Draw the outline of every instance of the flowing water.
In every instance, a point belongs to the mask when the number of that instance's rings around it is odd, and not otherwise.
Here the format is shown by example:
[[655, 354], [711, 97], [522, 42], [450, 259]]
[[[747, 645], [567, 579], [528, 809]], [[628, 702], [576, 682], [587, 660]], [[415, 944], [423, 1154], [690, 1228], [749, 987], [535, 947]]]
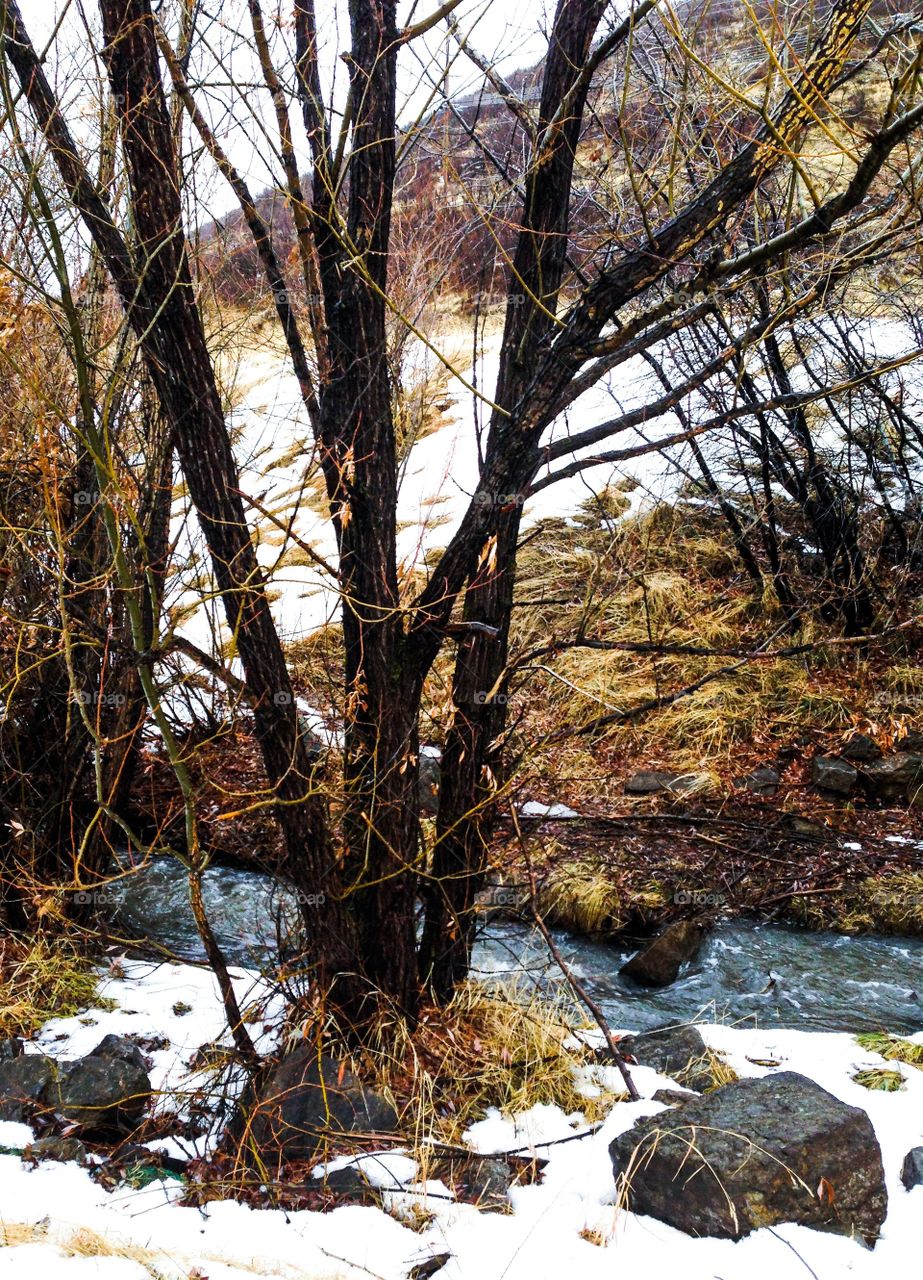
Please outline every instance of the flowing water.
[[[923, 1030], [923, 939], [878, 936], [850, 937], [737, 920], [719, 924], [677, 982], [657, 992], [639, 988], [618, 974], [630, 951], [561, 932], [554, 934], [566, 962], [581, 979], [614, 1028], [643, 1029], [676, 1020], [717, 1020], [748, 1024], [858, 1031], [881, 1028], [904, 1034]], [[203, 895], [214, 929], [230, 963], [257, 967], [272, 963], [299, 919], [293, 897], [272, 878], [253, 871], [215, 867], [204, 873]], [[160, 857], [112, 887], [116, 918], [133, 935], [153, 940], [187, 960], [205, 959], [188, 903], [185, 872], [176, 860]], [[487, 980], [513, 976], [553, 992], [562, 978], [539, 936], [525, 925], [495, 920], [483, 925], [474, 956], [475, 974]]]

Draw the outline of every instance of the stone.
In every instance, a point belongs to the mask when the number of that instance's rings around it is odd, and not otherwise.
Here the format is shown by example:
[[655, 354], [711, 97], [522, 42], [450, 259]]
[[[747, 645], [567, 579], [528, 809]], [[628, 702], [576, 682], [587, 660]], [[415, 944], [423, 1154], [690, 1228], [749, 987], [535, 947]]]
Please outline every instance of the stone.
[[62, 1067], [59, 1078], [47, 1096], [53, 1101], [54, 1109], [89, 1133], [107, 1136], [131, 1131], [142, 1119], [151, 1095], [151, 1084], [146, 1070], [120, 1058], [89, 1055]]
[[707, 1063], [707, 1047], [697, 1028], [687, 1025], [669, 1025], [634, 1035], [622, 1037], [618, 1043], [619, 1050], [640, 1064], [653, 1069], [690, 1088], [708, 1088], [713, 1082]]
[[486, 918], [501, 917], [520, 917], [529, 905], [530, 891], [526, 885], [499, 882], [487, 885], [476, 896], [476, 910]]
[[840, 753], [843, 758], [853, 762], [864, 763], [880, 759], [883, 753], [874, 740], [864, 734], [856, 734], [843, 746]]
[[679, 774], [657, 771], [640, 771], [629, 778], [624, 785], [624, 790], [627, 794], [642, 795], [666, 792], [679, 793], [693, 789], [697, 784], [697, 775], [692, 773], [686, 774]]
[[0, 1040], [0, 1061], [6, 1061], [23, 1055], [24, 1051], [24, 1044], [21, 1038], [15, 1036]]
[[696, 1093], [667, 1088], [662, 1088], [655, 1091], [652, 1095], [652, 1100], [668, 1106], [679, 1106], [683, 1105], [691, 1099], [698, 1096]]
[[869, 763], [862, 771], [862, 784], [870, 798], [882, 802], [908, 799], [913, 800], [923, 784], [923, 755], [909, 752], [900, 752]]
[[319, 1185], [328, 1191], [350, 1197], [367, 1195], [370, 1191], [370, 1183], [354, 1165], [348, 1165], [331, 1171], [325, 1171], [322, 1178], [318, 1179]]
[[645, 986], [654, 987], [663, 987], [675, 981], [683, 964], [694, 958], [699, 951], [705, 932], [704, 926], [696, 921], [676, 921], [668, 926], [649, 944], [622, 966], [620, 973]]
[[888, 1209], [880, 1148], [867, 1113], [844, 1103], [807, 1078], [793, 1072], [780, 1072], [758, 1079], [739, 1080], [682, 1106], [641, 1120], [611, 1143], [609, 1150], [618, 1189], [631, 1211], [659, 1219], [690, 1235], [740, 1239], [758, 1228], [788, 1221], [859, 1237], [874, 1245]]
[[140, 1048], [130, 1040], [125, 1037], [109, 1034], [100, 1043], [88, 1056], [97, 1057], [131, 1064], [143, 1071], [147, 1070], [148, 1064]]
[[908, 1191], [917, 1186], [923, 1186], [923, 1146], [918, 1146], [911, 1149], [904, 1158], [900, 1176], [904, 1186]]
[[330, 1149], [337, 1147], [337, 1140], [346, 1136], [397, 1132], [399, 1117], [388, 1101], [363, 1085], [348, 1067], [324, 1055], [321, 1059], [310, 1045], [302, 1045], [290, 1053], [271, 1069], [258, 1090], [247, 1117], [248, 1142], [266, 1165], [277, 1166], [284, 1161], [318, 1161], [329, 1156]]
[[441, 757], [432, 751], [423, 749], [420, 753], [418, 764], [418, 796], [420, 811], [424, 816], [433, 816], [438, 812], [439, 792], [441, 780]]
[[83, 1167], [89, 1166], [89, 1159], [86, 1147], [80, 1140], [74, 1137], [62, 1137], [48, 1136], [37, 1140], [27, 1146], [23, 1152], [23, 1159], [29, 1161], [74, 1162]]
[[775, 794], [780, 784], [780, 774], [776, 769], [770, 766], [759, 766], [748, 774], [735, 780], [735, 785], [761, 796], [771, 796]]
[[460, 1199], [467, 1203], [471, 1203], [485, 1207], [494, 1207], [507, 1203], [507, 1194], [512, 1178], [511, 1170], [507, 1161], [499, 1159], [474, 1159], [465, 1163], [459, 1172], [456, 1182], [456, 1189]]
[[812, 785], [818, 790], [837, 795], [848, 796], [858, 781], [858, 770], [848, 761], [834, 756], [818, 756], [813, 759], [812, 770]]
[[52, 1060], [38, 1053], [14, 1057], [0, 1062], [0, 1121], [27, 1122], [35, 1112], [44, 1108], [46, 1092], [56, 1078], [56, 1067]]

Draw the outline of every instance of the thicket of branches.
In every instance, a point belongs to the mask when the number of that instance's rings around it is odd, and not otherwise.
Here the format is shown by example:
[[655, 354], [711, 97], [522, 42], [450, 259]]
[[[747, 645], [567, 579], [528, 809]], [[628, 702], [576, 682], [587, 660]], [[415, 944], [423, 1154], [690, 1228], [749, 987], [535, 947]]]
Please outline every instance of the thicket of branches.
[[[273, 9], [257, 0], [222, 6], [220, 25], [198, 1], [102, 0], [82, 37], [89, 54], [79, 86], [68, 85], [64, 30], [45, 51], [15, 0], [2, 0], [5, 314], [11, 317], [2, 363], [2, 752], [0, 853], [5, 911], [15, 928], [72, 908], [73, 892], [105, 882], [111, 849], [127, 840], [184, 858], [203, 938], [221, 968], [200, 900], [205, 865], [193, 751], [176, 733], [164, 692], [177, 668], [216, 680], [249, 715], [266, 783], [240, 807], [265, 810], [279, 826], [285, 851], [278, 868], [313, 906], [305, 911], [307, 953], [318, 1006], [360, 1031], [384, 1004], [412, 1019], [424, 989], [445, 999], [467, 971], [492, 806], [505, 781], [510, 626], [524, 503], [556, 481], [658, 451], [721, 511], [756, 595], [774, 600], [794, 628], [812, 606], [856, 636], [894, 613], [880, 570], [917, 566], [919, 413], [913, 363], [919, 352], [921, 33], [913, 18], [865, 0], [782, 6], [636, 3], [626, 17], [602, 0], [558, 0], [541, 64], [508, 82], [480, 52], [455, 0], [425, 16], [386, 0], [353, 0], [343, 59], [310, 0]], [[319, 478], [337, 549], [336, 563], [301, 548], [341, 600], [342, 777], [335, 784], [301, 724], [240, 481], [221, 370], [221, 310], [258, 293], [270, 303], [314, 441], [302, 458], [304, 479]], [[460, 297], [476, 333], [498, 300], [504, 314], [497, 385], [477, 388], [478, 487], [444, 549], [423, 567], [399, 565], [397, 495], [402, 448], [400, 354], [447, 299]], [[417, 778], [421, 706], [427, 679], [447, 648], [456, 655], [434, 838], [422, 839]], [[145, 725], [156, 727], [183, 795], [182, 830], [139, 832], [125, 804]], [[209, 573], [188, 572], [189, 539], [170, 516], [175, 484], [200, 525]], [[262, 199], [236, 159], [240, 138], [255, 137], [275, 192]], [[225, 629], [212, 643], [182, 625], [204, 600], [221, 602]], [[639, 403], [619, 404], [618, 377], [641, 368], [653, 389]], [[200, 197], [218, 181], [238, 209], [215, 224]], [[588, 421], [581, 408], [600, 386], [610, 386], [609, 411]], [[807, 603], [790, 580], [809, 561], [819, 587]], [[477, 87], [459, 100], [451, 76], [464, 66]], [[417, 87], [412, 116], [399, 108], [408, 76]], [[248, 1044], [225, 977], [225, 992], [241, 1048]]]

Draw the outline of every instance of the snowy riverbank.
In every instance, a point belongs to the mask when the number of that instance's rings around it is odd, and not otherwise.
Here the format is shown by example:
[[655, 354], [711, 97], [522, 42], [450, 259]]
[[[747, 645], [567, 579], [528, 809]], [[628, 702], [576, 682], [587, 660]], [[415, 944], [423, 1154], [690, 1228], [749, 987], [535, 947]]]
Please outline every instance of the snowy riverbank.
[[[884, 1064], [847, 1034], [773, 1029], [758, 1031], [703, 1024], [701, 1033], [741, 1077], [788, 1069], [807, 1075], [837, 1097], [868, 1112], [881, 1145], [890, 1204], [881, 1239], [873, 1251], [849, 1239], [792, 1225], [758, 1231], [740, 1243], [688, 1237], [655, 1220], [617, 1210], [607, 1145], [638, 1118], [663, 1109], [649, 1097], [671, 1081], [646, 1067], [632, 1069], [643, 1101], [616, 1103], [601, 1128], [578, 1141], [542, 1146], [586, 1129], [581, 1116], [544, 1105], [511, 1119], [493, 1112], [469, 1130], [468, 1141], [479, 1152], [528, 1147], [549, 1160], [539, 1183], [511, 1188], [509, 1214], [455, 1203], [442, 1184], [417, 1185], [415, 1162], [397, 1153], [363, 1159], [369, 1180], [384, 1188], [384, 1208], [352, 1205], [327, 1212], [260, 1210], [226, 1200], [195, 1209], [179, 1206], [184, 1186], [172, 1179], [107, 1191], [75, 1164], [42, 1163], [31, 1169], [15, 1154], [0, 1155], [1, 1280], [142, 1280], [151, 1276], [224, 1280], [253, 1276], [402, 1279], [433, 1256], [447, 1256], [440, 1280], [558, 1280], [569, 1274], [589, 1280], [617, 1275], [683, 1275], [686, 1280], [762, 1280], [772, 1275], [874, 1278], [907, 1269], [923, 1244], [923, 1187], [905, 1191], [898, 1176], [906, 1150], [923, 1142], [923, 1071], [898, 1063], [905, 1085], [897, 1092], [870, 1092], [851, 1080], [858, 1068]], [[100, 983], [99, 998], [114, 1005], [50, 1023], [26, 1049], [65, 1059], [85, 1054], [108, 1033], [146, 1038], [159, 1107], [183, 1114], [209, 1075], [188, 1065], [199, 1046], [221, 1035], [223, 1019], [212, 976], [198, 967], [125, 961]], [[235, 982], [262, 1050], [277, 1044], [284, 1010], [258, 977], [237, 969]], [[0, 1149], [16, 1152], [33, 1139], [27, 1125], [0, 1123]], [[163, 1146], [173, 1155], [199, 1155], [211, 1141], [206, 1133], [193, 1140], [169, 1138]], [[613, 1067], [591, 1069], [596, 1082], [618, 1088]]]

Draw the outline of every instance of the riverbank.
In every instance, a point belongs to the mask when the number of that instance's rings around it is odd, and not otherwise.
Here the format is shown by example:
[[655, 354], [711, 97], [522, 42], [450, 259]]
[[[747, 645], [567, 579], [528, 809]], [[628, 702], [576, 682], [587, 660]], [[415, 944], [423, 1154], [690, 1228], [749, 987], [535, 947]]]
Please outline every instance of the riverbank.
[[[631, 1069], [641, 1101], [614, 1101], [595, 1130], [581, 1113], [543, 1104], [510, 1116], [491, 1110], [467, 1129], [465, 1144], [481, 1153], [523, 1149], [546, 1162], [534, 1182], [511, 1186], [499, 1206], [487, 1209], [459, 1202], [444, 1184], [431, 1180], [420, 1186], [420, 1153], [411, 1145], [363, 1160], [372, 1203], [344, 1205], [326, 1212], [252, 1207], [229, 1199], [184, 1207], [189, 1189], [180, 1178], [163, 1176], [135, 1186], [129, 1177], [109, 1186], [73, 1163], [24, 1162], [20, 1153], [35, 1136], [27, 1124], [0, 1124], [0, 1200], [2, 1211], [0, 1265], [4, 1280], [51, 1280], [240, 1279], [258, 1274], [305, 1280], [401, 1280], [439, 1273], [440, 1280], [554, 1280], [571, 1273], [595, 1280], [621, 1274], [679, 1272], [693, 1280], [712, 1280], [713, 1276], [794, 1274], [802, 1265], [825, 1280], [901, 1274], [917, 1241], [922, 1189], [905, 1190], [898, 1175], [907, 1149], [923, 1140], [923, 1070], [882, 1058], [848, 1034], [773, 1028], [749, 1030], [707, 1022], [698, 1027], [706, 1043], [741, 1079], [797, 1071], [869, 1116], [880, 1144], [888, 1195], [888, 1213], [875, 1250], [851, 1239], [792, 1224], [757, 1230], [740, 1242], [693, 1237], [619, 1207], [607, 1151], [609, 1143], [638, 1119], [665, 1109], [652, 1094], [680, 1083], [646, 1066]], [[197, 1117], [198, 1134], [151, 1140], [147, 1145], [189, 1158], [206, 1155], [216, 1135], [214, 1100], [234, 1094], [219, 1066], [204, 1070], [196, 1053], [203, 1041], [221, 1040], [222, 1013], [212, 975], [201, 968], [126, 961], [103, 976], [94, 1002], [74, 1016], [49, 1022], [27, 1049], [68, 1059], [86, 1052], [105, 1034], [128, 1035], [147, 1045], [158, 1112]], [[256, 975], [235, 969], [234, 981], [266, 1053], [279, 1044], [284, 1010]], [[620, 1087], [614, 1066], [575, 1067], [575, 1084], [589, 1096]], [[896, 1070], [901, 1078], [895, 1091], [868, 1090], [853, 1078], [865, 1070]]]

